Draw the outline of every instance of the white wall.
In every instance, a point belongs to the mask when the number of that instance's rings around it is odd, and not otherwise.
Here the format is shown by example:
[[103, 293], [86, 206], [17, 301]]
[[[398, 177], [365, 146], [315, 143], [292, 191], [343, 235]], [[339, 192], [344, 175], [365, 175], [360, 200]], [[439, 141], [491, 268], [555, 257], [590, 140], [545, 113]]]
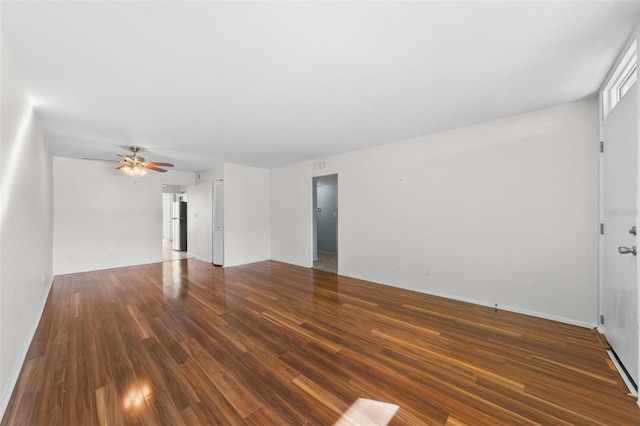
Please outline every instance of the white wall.
[[271, 194], [270, 170], [243, 166], [229, 163], [214, 166], [210, 169], [197, 173], [196, 185], [187, 188], [190, 203], [189, 224], [189, 253], [208, 262], [212, 262], [212, 183], [217, 180], [225, 180], [224, 201], [224, 233], [225, 267], [266, 260], [271, 258], [270, 202]]
[[63, 274], [156, 262], [162, 261], [162, 184], [194, 185], [194, 174], [189, 172], [169, 171], [165, 173], [150, 172], [134, 183], [134, 179], [117, 171], [112, 163], [54, 157], [54, 274]]
[[224, 168], [224, 263], [225, 267], [267, 260], [271, 258], [271, 174], [270, 170], [225, 163]]
[[0, 419], [5, 410], [33, 335], [38, 324], [53, 276], [52, 267], [52, 158], [44, 143], [41, 127], [30, 103], [10, 48], [3, 34], [0, 31], [1, 57], [1, 97], [0, 190], [0, 410]]
[[[433, 294], [437, 294], [585, 325], [596, 325], [597, 307], [597, 101], [591, 99], [575, 103], [329, 158], [328, 167], [315, 175], [339, 174], [339, 270], [341, 274]], [[272, 171], [272, 259], [309, 267], [311, 242], [311, 196], [312, 161]]]
[[312, 245], [313, 231], [311, 227], [313, 203], [313, 192], [311, 173], [312, 167], [311, 163], [301, 163], [272, 170], [271, 179], [272, 198], [271, 203], [271, 251], [273, 260], [309, 267], [313, 266], [312, 259]]
[[221, 164], [207, 170], [196, 173], [196, 184], [187, 188], [189, 200], [188, 225], [188, 252], [198, 258], [210, 263], [212, 262], [212, 187], [213, 181], [224, 179], [224, 166]]

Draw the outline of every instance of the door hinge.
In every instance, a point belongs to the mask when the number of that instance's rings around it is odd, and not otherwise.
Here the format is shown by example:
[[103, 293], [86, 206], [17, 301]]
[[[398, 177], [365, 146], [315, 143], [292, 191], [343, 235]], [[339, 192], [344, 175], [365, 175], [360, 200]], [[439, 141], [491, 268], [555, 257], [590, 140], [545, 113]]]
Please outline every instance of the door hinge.
[[600, 152], [603, 153], [604, 151], [604, 142], [602, 141], [600, 141]]
[[600, 223], [600, 234], [603, 235], [604, 233], [604, 223]]

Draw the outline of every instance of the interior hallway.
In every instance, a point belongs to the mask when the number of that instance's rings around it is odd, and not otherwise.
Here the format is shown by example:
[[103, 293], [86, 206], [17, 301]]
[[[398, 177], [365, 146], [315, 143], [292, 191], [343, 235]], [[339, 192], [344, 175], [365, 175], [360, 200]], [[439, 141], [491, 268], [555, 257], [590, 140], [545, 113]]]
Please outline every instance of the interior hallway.
[[194, 257], [186, 251], [181, 251], [183, 252], [173, 250], [172, 241], [164, 239], [162, 240], [163, 256], [163, 261], [168, 261], [184, 259], [189, 258]]

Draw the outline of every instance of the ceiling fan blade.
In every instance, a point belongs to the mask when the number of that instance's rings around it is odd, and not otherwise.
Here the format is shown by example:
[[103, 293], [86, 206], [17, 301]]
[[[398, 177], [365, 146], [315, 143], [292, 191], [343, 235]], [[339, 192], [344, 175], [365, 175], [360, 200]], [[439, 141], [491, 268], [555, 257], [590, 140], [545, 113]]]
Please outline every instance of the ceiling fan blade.
[[117, 160], [97, 159], [99, 158], [83, 158], [83, 160], [95, 161], [110, 162], [119, 163], [119, 161]]
[[150, 164], [144, 167], [150, 170], [158, 171], [159, 172], [163, 172], [163, 173], [167, 171], [167, 170], [156, 167]]
[[175, 166], [171, 163], [159, 162], [150, 162], [147, 164], [154, 166], [172, 167], [174, 167]]

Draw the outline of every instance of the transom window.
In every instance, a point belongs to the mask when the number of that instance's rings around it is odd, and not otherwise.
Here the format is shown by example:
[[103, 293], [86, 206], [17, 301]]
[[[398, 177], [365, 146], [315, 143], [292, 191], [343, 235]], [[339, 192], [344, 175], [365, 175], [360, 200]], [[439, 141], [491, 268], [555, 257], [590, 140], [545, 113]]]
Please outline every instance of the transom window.
[[635, 39], [629, 47], [611, 75], [602, 93], [603, 105], [603, 118], [605, 119], [608, 114], [627, 93], [636, 82], [638, 78], [637, 62], [637, 42]]

